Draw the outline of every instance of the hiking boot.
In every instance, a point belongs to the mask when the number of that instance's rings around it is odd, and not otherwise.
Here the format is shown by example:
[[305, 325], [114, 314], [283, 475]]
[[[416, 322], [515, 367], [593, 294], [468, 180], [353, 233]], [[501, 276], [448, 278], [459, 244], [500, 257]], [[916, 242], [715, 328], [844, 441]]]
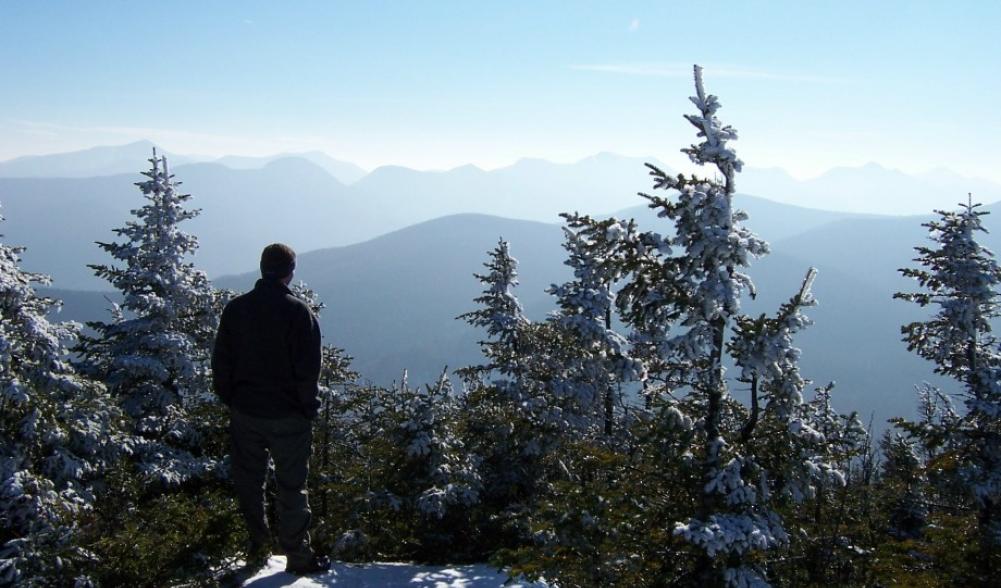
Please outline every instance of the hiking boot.
[[307, 562], [300, 565], [294, 565], [290, 564], [286, 566], [286, 572], [297, 576], [307, 575], [329, 571], [331, 564], [329, 557], [321, 555], [315, 555]]
[[256, 571], [266, 566], [272, 554], [269, 546], [259, 545], [251, 545], [248, 549], [246, 559], [245, 568], [252, 569]]
[[241, 586], [253, 577], [267, 565], [271, 555], [271, 550], [267, 547], [250, 545], [246, 552], [245, 562], [243, 566], [229, 571], [223, 574], [219, 579], [219, 586], [222, 588], [237, 588]]

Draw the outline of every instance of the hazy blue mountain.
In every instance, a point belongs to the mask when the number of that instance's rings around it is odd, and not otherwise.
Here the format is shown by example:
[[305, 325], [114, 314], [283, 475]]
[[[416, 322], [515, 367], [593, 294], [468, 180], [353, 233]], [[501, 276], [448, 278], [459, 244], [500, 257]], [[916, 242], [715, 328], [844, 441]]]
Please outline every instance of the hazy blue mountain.
[[320, 151], [310, 151], [298, 153], [286, 153], [262, 157], [237, 156], [227, 155], [212, 162], [234, 169], [253, 169], [260, 168], [276, 160], [291, 158], [301, 158], [311, 162], [324, 169], [341, 183], [346, 185], [354, 183], [369, 173], [355, 164], [335, 159]]
[[927, 173], [913, 175], [885, 168], [873, 162], [863, 166], [835, 168], [815, 178], [797, 181], [781, 170], [748, 168], [738, 179], [738, 190], [766, 197], [770, 200], [813, 208], [893, 215], [925, 214], [935, 209], [952, 208], [957, 200], [964, 198], [967, 192], [972, 192], [976, 200], [987, 203], [1001, 200], [1001, 185], [987, 180], [963, 177], [945, 169], [938, 169]]
[[[148, 141], [139, 141], [119, 146], [101, 146], [79, 151], [47, 155], [22, 157], [0, 162], [0, 177], [47, 178], [78, 178], [130, 173], [142, 166], [151, 155], [154, 144]], [[195, 161], [193, 157], [177, 155], [158, 149], [159, 153], [166, 154], [172, 164], [179, 165]]]
[[[258, 157], [224, 156], [214, 162], [232, 169], [259, 169], [278, 159], [301, 158], [318, 165], [344, 185], [358, 184], [358, 196], [382, 203], [392, 203], [399, 211], [390, 230], [447, 214], [475, 212], [549, 222], [560, 212], [571, 210], [606, 213], [632, 206], [634, 193], [651, 187], [643, 163], [648, 161], [663, 166], [654, 158], [627, 157], [603, 152], [570, 164], [558, 164], [538, 159], [523, 159], [508, 167], [487, 171], [469, 165], [446, 171], [420, 171], [394, 166], [382, 166], [370, 174], [353, 163], [337, 160], [318, 150]], [[835, 168], [815, 178], [797, 180], [779, 168], [746, 168], [738, 178], [739, 192], [812, 209], [895, 215], [922, 214], [936, 208], [951, 207], [956, 197], [971, 191], [979, 202], [1001, 201], [1001, 184], [981, 179], [963, 177], [945, 168], [919, 174], [908, 174], [871, 163], [861, 166]], [[153, 144], [147, 140], [119, 146], [104, 146], [70, 153], [22, 157], [0, 163], [0, 177], [91, 177], [135, 172], [144, 163]], [[167, 153], [174, 167], [208, 158]]]
[[416, 221], [461, 212], [472, 212], [544, 222], [559, 222], [559, 213], [574, 210], [591, 214], [606, 213], [635, 204], [637, 192], [649, 188], [650, 182], [643, 164], [647, 161], [657, 162], [651, 158], [631, 158], [608, 154], [601, 154], [570, 164], [559, 164], [537, 159], [523, 159], [510, 166], [488, 171], [469, 165], [442, 172], [424, 172], [396, 166], [379, 167], [353, 186], [359, 198], [376, 203], [388, 213]]
[[[79, 151], [36, 156], [26, 156], [0, 162], [0, 177], [66, 178], [78, 178], [135, 173], [151, 155], [155, 143], [144, 140], [123, 145], [111, 146], [101, 146]], [[320, 151], [313, 151], [297, 153], [284, 153], [261, 157], [239, 156], [226, 156], [215, 159], [200, 156], [180, 155], [158, 148], [158, 152], [167, 156], [170, 163], [175, 167], [191, 163], [212, 161], [232, 169], [259, 169], [276, 160], [291, 158], [300, 158], [311, 162], [325, 170], [343, 184], [351, 184], [366, 175], [367, 171], [352, 163], [335, 159]]]
[[104, 321], [109, 321], [111, 317], [110, 312], [113, 304], [122, 302], [121, 293], [108, 291], [91, 291], [71, 290], [43, 287], [38, 289], [41, 294], [63, 302], [63, 307], [55, 309], [49, 318], [56, 321], [75, 321], [82, 323], [99, 320]]
[[130, 208], [139, 206], [139, 190], [130, 183], [142, 179], [138, 176], [111, 176], [83, 179], [51, 178], [39, 179], [24, 178], [0, 179], [0, 213], [7, 220], [0, 225], [0, 231], [6, 243], [28, 247], [23, 256], [23, 267], [30, 271], [41, 272], [53, 276], [56, 288], [93, 289], [106, 287], [106, 283], [95, 279], [86, 264], [106, 261], [93, 241], [114, 239], [110, 228], [121, 226]]
[[[908, 352], [900, 336], [900, 326], [925, 316], [916, 307], [894, 300], [877, 284], [873, 284], [867, 274], [845, 274], [836, 265], [804, 257], [780, 243], [774, 245], [772, 254], [754, 263], [750, 272], [759, 290], [758, 300], [745, 301], [745, 311], [752, 314], [765, 312], [773, 315], [778, 306], [796, 292], [808, 268], [812, 266], [819, 270], [814, 290], [819, 305], [806, 312], [816, 323], [796, 337], [796, 345], [803, 350], [801, 369], [805, 377], [820, 385], [835, 380], [835, 403], [840, 410], [857, 410], [866, 422], [872, 417], [878, 429], [891, 416], [913, 416], [916, 406], [915, 385], [927, 380], [950, 390], [950, 383], [934, 375], [931, 364]], [[845, 251], [845, 257], [865, 258], [865, 250]]]

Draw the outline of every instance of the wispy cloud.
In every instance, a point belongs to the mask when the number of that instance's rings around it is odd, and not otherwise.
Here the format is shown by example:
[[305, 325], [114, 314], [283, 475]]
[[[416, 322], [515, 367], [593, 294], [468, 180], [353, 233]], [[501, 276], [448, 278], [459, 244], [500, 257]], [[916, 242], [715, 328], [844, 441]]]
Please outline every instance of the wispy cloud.
[[[678, 78], [692, 77], [692, 66], [687, 64], [639, 63], [621, 63], [617, 64], [576, 64], [569, 67], [574, 70], [636, 76]], [[721, 78], [784, 81], [827, 84], [844, 83], [844, 79], [832, 77], [771, 71], [731, 66], [719, 66], [705, 65], [706, 72], [714, 77]]]
[[640, 27], [640, 20], [637, 18], [633, 18], [630, 23], [628, 31], [632, 32], [637, 31]]

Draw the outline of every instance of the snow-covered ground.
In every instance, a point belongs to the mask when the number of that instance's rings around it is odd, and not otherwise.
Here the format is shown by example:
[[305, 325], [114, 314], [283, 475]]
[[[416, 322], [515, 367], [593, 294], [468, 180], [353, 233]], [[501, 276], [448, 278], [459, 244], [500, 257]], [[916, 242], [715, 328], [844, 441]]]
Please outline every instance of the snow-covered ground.
[[538, 583], [514, 582], [505, 586], [506, 575], [489, 566], [481, 564], [473, 565], [437, 567], [392, 563], [347, 564], [336, 562], [328, 573], [306, 577], [297, 577], [284, 572], [286, 561], [285, 557], [273, 556], [267, 566], [244, 584], [244, 588], [273, 588], [291, 586], [302, 588], [334, 586], [340, 588], [501, 588], [546, 588], [546, 584]]

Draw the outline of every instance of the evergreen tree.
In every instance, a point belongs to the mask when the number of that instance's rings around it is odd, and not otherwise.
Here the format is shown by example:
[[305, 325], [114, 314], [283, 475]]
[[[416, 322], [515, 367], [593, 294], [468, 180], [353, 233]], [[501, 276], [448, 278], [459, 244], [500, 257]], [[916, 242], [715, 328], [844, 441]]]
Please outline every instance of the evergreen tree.
[[123, 296], [122, 306], [113, 308], [113, 321], [88, 323], [98, 334], [83, 339], [80, 349], [86, 370], [103, 380], [133, 422], [135, 434], [144, 441], [138, 448], [140, 468], [150, 479], [172, 485], [207, 473], [215, 467], [214, 457], [203, 453], [199, 427], [191, 415], [194, 408], [213, 401], [208, 382], [208, 359], [218, 317], [214, 310], [219, 302], [205, 274], [185, 260], [197, 251], [197, 238], [181, 231], [179, 224], [198, 215], [198, 211], [184, 208], [191, 195], [179, 193], [164, 157], [157, 157], [154, 149], [150, 170], [142, 173], [149, 179], [136, 183], [148, 203], [131, 212], [137, 219], [114, 231], [123, 241], [98, 244], [120, 265], [93, 265], [96, 275], [109, 281]]
[[575, 342], [571, 353], [563, 354], [570, 360], [558, 367], [556, 377], [557, 395], [574, 397], [585, 410], [583, 425], [599, 422], [605, 436], [613, 435], [615, 408], [621, 404], [622, 385], [645, 378], [643, 363], [630, 357], [627, 339], [612, 329], [613, 287], [621, 277], [622, 264], [617, 251], [618, 242], [635, 232], [634, 221], [621, 222], [613, 218], [599, 221], [577, 214], [562, 214], [566, 222], [564, 247], [568, 253], [566, 264], [572, 268], [574, 279], [560, 285], [554, 285], [547, 291], [557, 298], [559, 311], [553, 320]]
[[105, 472], [120, 451], [129, 451], [129, 441], [120, 432], [119, 414], [102, 386], [76, 374], [67, 361], [66, 343], [78, 335], [78, 326], [70, 323], [52, 323], [46, 318], [60, 303], [37, 293], [34, 286], [49, 284], [48, 277], [23, 271], [20, 266], [21, 248], [0, 244], [0, 585], [53, 585], [70, 583], [87, 555], [72, 545], [76, 530], [76, 517], [93, 505], [92, 482]]
[[[785, 496], [798, 500], [811, 495], [819, 477], [838, 478], [834, 468], [823, 458], [824, 437], [805, 420], [802, 393], [805, 384], [796, 367], [799, 353], [791, 344], [791, 336], [808, 323], [800, 311], [814, 302], [810, 293], [811, 273], [798, 293], [772, 318], [751, 319], [740, 314], [740, 298], [744, 294], [756, 295], [751, 279], [743, 271], [751, 259], [768, 253], [768, 245], [743, 226], [747, 214], [733, 207], [734, 180], [743, 165], [728, 143], [736, 138], [736, 131], [717, 120], [718, 99], [704, 92], [700, 67], [695, 66], [696, 115], [685, 115], [703, 141], [683, 150], [695, 164], [713, 166], [719, 175], [714, 179], [680, 175], [673, 177], [649, 164], [655, 188], [676, 191], [678, 200], [644, 194], [659, 216], [674, 221], [673, 234], [638, 233], [622, 243], [628, 278], [616, 300], [640, 357], [654, 359], [646, 365], [656, 386], [647, 390], [660, 405], [664, 428], [678, 429], [678, 435], [692, 445], [697, 475], [696, 505], [689, 519], [677, 522], [673, 532], [699, 550], [694, 573], [706, 584], [765, 585], [764, 556], [771, 550], [786, 546], [790, 538], [771, 502]], [[728, 352], [742, 369], [742, 378], [753, 386], [750, 414], [731, 399], [723, 362]], [[686, 394], [681, 402], [671, 399], [674, 389]], [[726, 333], [731, 326], [736, 331], [728, 346]]]
[[531, 535], [528, 519], [548, 484], [547, 472], [554, 449], [579, 425], [584, 414], [578, 396], [560, 375], [569, 358], [578, 356], [571, 339], [551, 322], [531, 323], [524, 315], [513, 290], [517, 283], [517, 261], [510, 255], [508, 243], [502, 241], [489, 253], [488, 272], [474, 275], [484, 286], [483, 294], [475, 299], [482, 308], [457, 317], [486, 330], [488, 339], [480, 343], [487, 364], [464, 368], [458, 371], [464, 380], [467, 393], [460, 400], [463, 417], [464, 446], [478, 461], [481, 487], [479, 512], [487, 514], [479, 523], [482, 535], [494, 546], [518, 545]]
[[[845, 483], [837, 461], [851, 459], [861, 426], [855, 417], [836, 415], [830, 407], [830, 386], [807, 402], [793, 337], [810, 323], [803, 311], [814, 304], [811, 288], [816, 273], [811, 269], [798, 292], [772, 316], [749, 317], [741, 313], [741, 296], [755, 296], [754, 285], [744, 271], [751, 259], [768, 253], [768, 245], [742, 225], [748, 215], [733, 207], [734, 179], [742, 164], [728, 143], [737, 133], [715, 117], [720, 102], [704, 91], [700, 67], [695, 66], [696, 114], [687, 116], [703, 141], [684, 150], [696, 164], [714, 166], [716, 179], [669, 175], [649, 164], [655, 188], [676, 192], [671, 198], [643, 194], [652, 209], [674, 224], [666, 234], [636, 230], [634, 223], [568, 214], [567, 245], [575, 280], [550, 290], [558, 296], [561, 310], [555, 321], [562, 345], [548, 345], [540, 356], [552, 365], [544, 377], [590, 393], [590, 399], [629, 377], [641, 381], [648, 405], [636, 408], [622, 447], [606, 447], [574, 439], [559, 445], [555, 457], [563, 472], [546, 479], [554, 491], [546, 495], [534, 525], [536, 543], [505, 555], [524, 574], [552, 573], [588, 585], [691, 585], [766, 586], [768, 569], [781, 570], [779, 550], [792, 542], [782, 512], [802, 521], [802, 505]], [[732, 361], [741, 371], [737, 380], [750, 386], [750, 409], [733, 399], [724, 366]], [[628, 348], [612, 330], [612, 302], [629, 331]]]
[[958, 211], [936, 211], [940, 218], [924, 224], [934, 245], [916, 247], [919, 256], [915, 260], [921, 267], [900, 270], [903, 275], [914, 279], [923, 290], [916, 293], [897, 293], [894, 297], [937, 309], [932, 318], [903, 326], [902, 331], [909, 350], [934, 363], [936, 372], [953, 378], [961, 384], [966, 412], [940, 421], [940, 426], [906, 427], [914, 434], [928, 440], [932, 446], [946, 441], [950, 453], [959, 461], [959, 475], [969, 490], [969, 498], [977, 508], [981, 559], [985, 580], [992, 572], [993, 561], [1001, 542], [1001, 406], [1001, 358], [991, 324], [999, 315], [999, 287], [1001, 271], [992, 253], [977, 242], [977, 235], [987, 232], [980, 219], [988, 212], [980, 211], [971, 196]]
[[525, 426], [521, 430], [527, 436], [512, 439], [509, 431], [496, 430], [498, 444], [487, 443], [497, 448], [513, 443], [519, 448], [512, 453], [518, 456], [538, 455], [543, 453], [557, 431], [563, 427], [565, 414], [551, 397], [552, 379], [542, 376], [549, 373], [551, 354], [546, 352], [553, 347], [547, 343], [556, 334], [542, 325], [534, 325], [524, 316], [521, 305], [513, 291], [517, 284], [517, 260], [510, 255], [508, 243], [501, 239], [496, 248], [489, 252], [489, 261], [484, 264], [489, 273], [473, 275], [485, 286], [482, 295], [473, 300], [483, 307], [456, 317], [474, 326], [485, 329], [489, 339], [479, 342], [487, 364], [458, 369], [468, 391], [472, 391], [477, 409], [501, 420], [490, 425], [485, 421], [480, 424], [490, 429], [496, 425], [506, 429], [513, 421]]
[[489, 261], [484, 264], [488, 273], [473, 275], [486, 287], [481, 295], [473, 300], [483, 308], [458, 316], [471, 325], [485, 329], [489, 339], [479, 343], [488, 364], [462, 370], [463, 376], [471, 381], [493, 372], [491, 384], [506, 394], [518, 399], [522, 394], [521, 388], [526, 371], [523, 364], [525, 353], [525, 330], [529, 323], [513, 290], [517, 285], [517, 260], [510, 255], [508, 243], [501, 238], [496, 248], [489, 252]]

